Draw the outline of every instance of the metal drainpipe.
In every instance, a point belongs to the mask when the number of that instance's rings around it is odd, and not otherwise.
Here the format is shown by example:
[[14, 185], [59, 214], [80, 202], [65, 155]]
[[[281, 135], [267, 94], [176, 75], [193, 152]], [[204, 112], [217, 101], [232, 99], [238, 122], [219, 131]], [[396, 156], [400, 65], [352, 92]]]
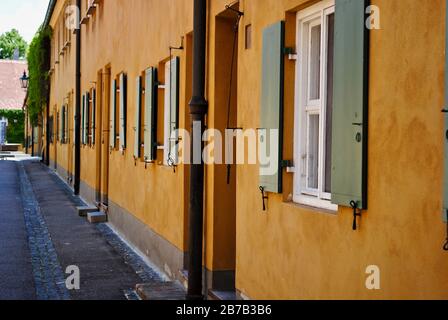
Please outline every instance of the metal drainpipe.
[[[75, 158], [74, 191], [74, 195], [79, 195], [80, 191], [80, 184], [81, 162], [80, 164], [81, 156], [81, 137], [80, 132], [81, 126], [80, 122], [81, 102], [81, 26], [80, 24], [76, 30], [76, 66], [75, 93], [76, 97], [75, 112]], [[77, 0], [76, 4], [79, 10], [81, 9], [81, 0]], [[79, 24], [79, 16], [77, 20]]]
[[[189, 260], [188, 285], [187, 300], [200, 300], [204, 299], [202, 290], [203, 232], [203, 214], [204, 192], [204, 165], [202, 155], [198, 164], [193, 161], [190, 167], [190, 191], [189, 214]], [[201, 155], [204, 146], [201, 138], [205, 125], [205, 116], [207, 112], [208, 104], [205, 98], [205, 74], [206, 52], [206, 17], [207, 7], [206, 0], [194, 0], [194, 24], [193, 81], [193, 95], [190, 102], [191, 128], [192, 135], [191, 144], [191, 154], [194, 158], [195, 144], [201, 145]], [[193, 131], [195, 123], [201, 123], [201, 133], [200, 137], [201, 141], [197, 141], [196, 135]]]
[[31, 147], [32, 157], [36, 156], [35, 155], [34, 150], [34, 126], [32, 126], [31, 131], [31, 137], [32, 143]]
[[48, 94], [46, 109], [46, 130], [45, 128], [46, 134], [46, 141], [45, 160], [45, 164], [46, 166], [50, 166], [50, 134], [49, 136], [50, 130], [49, 116], [50, 114], [50, 97], [49, 99], [50, 94]]
[[28, 108], [26, 105], [25, 114], [25, 153], [28, 154], [29, 145], [28, 132]]

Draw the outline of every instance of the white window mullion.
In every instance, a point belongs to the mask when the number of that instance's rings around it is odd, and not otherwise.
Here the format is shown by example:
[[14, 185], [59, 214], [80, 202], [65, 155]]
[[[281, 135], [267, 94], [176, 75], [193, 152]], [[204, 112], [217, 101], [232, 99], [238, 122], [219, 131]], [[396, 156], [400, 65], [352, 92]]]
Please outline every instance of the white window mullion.
[[321, 179], [320, 198], [326, 200], [331, 200], [331, 193], [325, 192], [325, 185], [326, 177], [325, 173], [326, 163], [326, 136], [327, 110], [327, 97], [328, 87], [327, 89], [328, 79], [327, 69], [328, 61], [328, 46], [327, 46], [329, 37], [328, 32], [328, 18], [334, 11], [334, 7], [323, 10], [323, 19], [322, 17], [323, 24], [322, 37], [324, 51], [322, 49], [322, 86], [323, 89], [322, 102], [322, 155], [321, 159], [322, 163], [321, 168]]
[[171, 145], [170, 129], [171, 121], [171, 111], [170, 107], [171, 95], [171, 88], [170, 84], [171, 72], [171, 61], [167, 61], [165, 65], [165, 75], [164, 98], [164, 165], [168, 165]]
[[295, 150], [296, 172], [294, 176], [294, 201], [307, 205], [319, 207], [331, 210], [337, 210], [337, 206], [331, 204], [331, 194], [325, 193], [326, 181], [326, 157], [327, 91], [327, 56], [328, 32], [327, 27], [328, 21], [327, 16], [334, 12], [334, 0], [324, 0], [315, 5], [300, 11], [297, 15], [297, 49], [299, 56], [296, 68], [296, 105], [295, 128]]
[[320, 122], [319, 145], [319, 164], [318, 173], [319, 171], [318, 184], [319, 198], [323, 200], [324, 184], [325, 160], [324, 154], [325, 156], [325, 137], [326, 111], [325, 109], [327, 97], [326, 96], [326, 89], [325, 85], [326, 77], [326, 53], [327, 49], [326, 42], [326, 21], [324, 13], [324, 9], [321, 12], [321, 37], [320, 76], [320, 115], [321, 113]]

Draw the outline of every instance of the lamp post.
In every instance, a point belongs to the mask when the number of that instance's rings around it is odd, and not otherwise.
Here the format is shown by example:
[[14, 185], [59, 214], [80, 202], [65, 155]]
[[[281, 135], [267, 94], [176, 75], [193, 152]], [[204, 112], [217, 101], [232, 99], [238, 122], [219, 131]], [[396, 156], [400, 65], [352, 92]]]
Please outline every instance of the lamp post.
[[28, 88], [29, 78], [27, 75], [26, 71], [24, 71], [22, 77], [20, 79], [21, 84], [21, 88], [25, 90], [25, 92]]
[[[28, 135], [28, 111], [26, 107], [25, 114], [25, 150], [27, 154], [28, 152], [28, 146], [29, 142]], [[29, 78], [26, 72], [25, 70], [21, 78], [19, 78], [21, 84], [21, 88], [25, 90], [26, 91], [28, 90], [29, 80]], [[25, 100], [25, 104], [26, 106], [26, 102]]]

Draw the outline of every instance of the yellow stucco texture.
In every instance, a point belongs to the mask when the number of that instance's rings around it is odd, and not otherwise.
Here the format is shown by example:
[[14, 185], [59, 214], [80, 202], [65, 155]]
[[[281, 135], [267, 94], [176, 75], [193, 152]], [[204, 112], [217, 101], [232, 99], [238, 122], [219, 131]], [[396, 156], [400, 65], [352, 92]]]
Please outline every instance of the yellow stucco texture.
[[[442, 250], [445, 227], [441, 220], [441, 205], [443, 158], [443, 120], [440, 111], [444, 104], [445, 28], [445, 0], [372, 0], [381, 10], [381, 30], [371, 30], [370, 56], [368, 183], [368, 210], [364, 212], [357, 232], [352, 231], [352, 210], [340, 207], [338, 214], [304, 207], [288, 202], [292, 189], [292, 175], [284, 172], [284, 194], [269, 195], [268, 210], [263, 213], [257, 165], [243, 165], [233, 168], [231, 186], [226, 185], [226, 169], [221, 166], [206, 166], [204, 256], [208, 270], [236, 270], [236, 288], [249, 298], [326, 299], [351, 299], [448, 298], [448, 258]], [[135, 80], [147, 67], [154, 66], [162, 73], [161, 63], [169, 58], [169, 46], [179, 46], [183, 36], [185, 49], [173, 52], [181, 60], [180, 127], [188, 129], [188, 103], [191, 96], [191, 33], [193, 29], [193, 0], [116, 0], [112, 6], [106, 0], [82, 29], [82, 92], [89, 90], [109, 66], [113, 79], [124, 71], [128, 76], [127, 150], [122, 154], [116, 150], [110, 154], [109, 199], [133, 215], [182, 251], [187, 251], [188, 167], [181, 166], [175, 171], [158, 163], [148, 165], [133, 159], [135, 103]], [[245, 14], [240, 23], [238, 45], [237, 100], [232, 102], [234, 126], [246, 129], [258, 128], [261, 80], [262, 30], [278, 20], [286, 20], [286, 46], [295, 47], [295, 13], [316, 1], [294, 0], [240, 0], [239, 8]], [[209, 4], [207, 44], [207, 98], [209, 102], [208, 127], [223, 128], [228, 88], [224, 65], [232, 30], [223, 13], [227, 0], [210, 0]], [[68, 93], [74, 91], [74, 35], [71, 46], [52, 76], [51, 109], [60, 107]], [[284, 153], [286, 160], [293, 157], [294, 63], [285, 59], [285, 122]], [[99, 141], [94, 147], [82, 147], [81, 180], [93, 189], [98, 189], [97, 161]], [[72, 145], [58, 145], [51, 149], [51, 158], [68, 171], [72, 171], [69, 149]], [[366, 267], [377, 264], [381, 271], [381, 290], [373, 291], [365, 289]], [[245, 49], [244, 30], [249, 23], [252, 27], [252, 48]], [[163, 132], [163, 99], [159, 99], [159, 133]], [[97, 89], [104, 99], [111, 93]], [[163, 144], [163, 135], [159, 134], [158, 143]], [[62, 10], [58, 3], [55, 13]], [[163, 158], [159, 150], [158, 162]], [[108, 144], [108, 132], [104, 142]]]
[[[355, 232], [351, 229], [353, 216], [351, 210], [342, 208], [335, 215], [283, 202], [292, 191], [292, 176], [285, 174], [285, 197], [270, 195], [267, 213], [262, 212], [260, 195], [258, 189], [258, 169], [255, 165], [238, 167], [237, 226], [237, 288], [250, 298], [323, 299], [406, 299], [410, 298], [439, 299], [448, 297], [448, 258], [442, 250], [445, 227], [441, 220], [441, 205], [443, 158], [443, 123], [440, 111], [444, 103], [445, 1], [376, 0], [371, 3], [381, 8], [381, 30], [371, 31], [371, 47], [369, 113], [368, 192], [369, 209], [363, 213], [359, 230]], [[258, 117], [254, 116], [259, 104], [261, 31], [266, 25], [285, 18], [285, 12], [296, 5], [297, 1], [266, 1], [246, 0], [244, 9], [254, 29], [254, 51], [241, 55], [239, 76], [244, 85], [240, 86], [238, 116], [242, 127], [257, 127]], [[381, 271], [381, 290], [368, 291], [364, 285], [367, 278], [365, 271], [368, 265], [377, 265]], [[286, 83], [285, 119], [291, 118], [292, 83]], [[287, 123], [285, 135], [285, 154], [291, 155], [293, 131]], [[286, 29], [287, 35], [296, 27], [290, 22]], [[286, 78], [291, 72], [291, 64], [286, 62]]]

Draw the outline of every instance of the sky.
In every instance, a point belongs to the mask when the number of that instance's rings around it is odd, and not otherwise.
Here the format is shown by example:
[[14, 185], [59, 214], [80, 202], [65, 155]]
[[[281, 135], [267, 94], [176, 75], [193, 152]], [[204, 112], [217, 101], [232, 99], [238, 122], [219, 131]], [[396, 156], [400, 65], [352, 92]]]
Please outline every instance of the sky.
[[37, 30], [44, 20], [48, 5], [49, 0], [0, 0], [0, 34], [1, 34], [14, 28], [20, 31], [19, 32], [27, 42], [29, 45]]

